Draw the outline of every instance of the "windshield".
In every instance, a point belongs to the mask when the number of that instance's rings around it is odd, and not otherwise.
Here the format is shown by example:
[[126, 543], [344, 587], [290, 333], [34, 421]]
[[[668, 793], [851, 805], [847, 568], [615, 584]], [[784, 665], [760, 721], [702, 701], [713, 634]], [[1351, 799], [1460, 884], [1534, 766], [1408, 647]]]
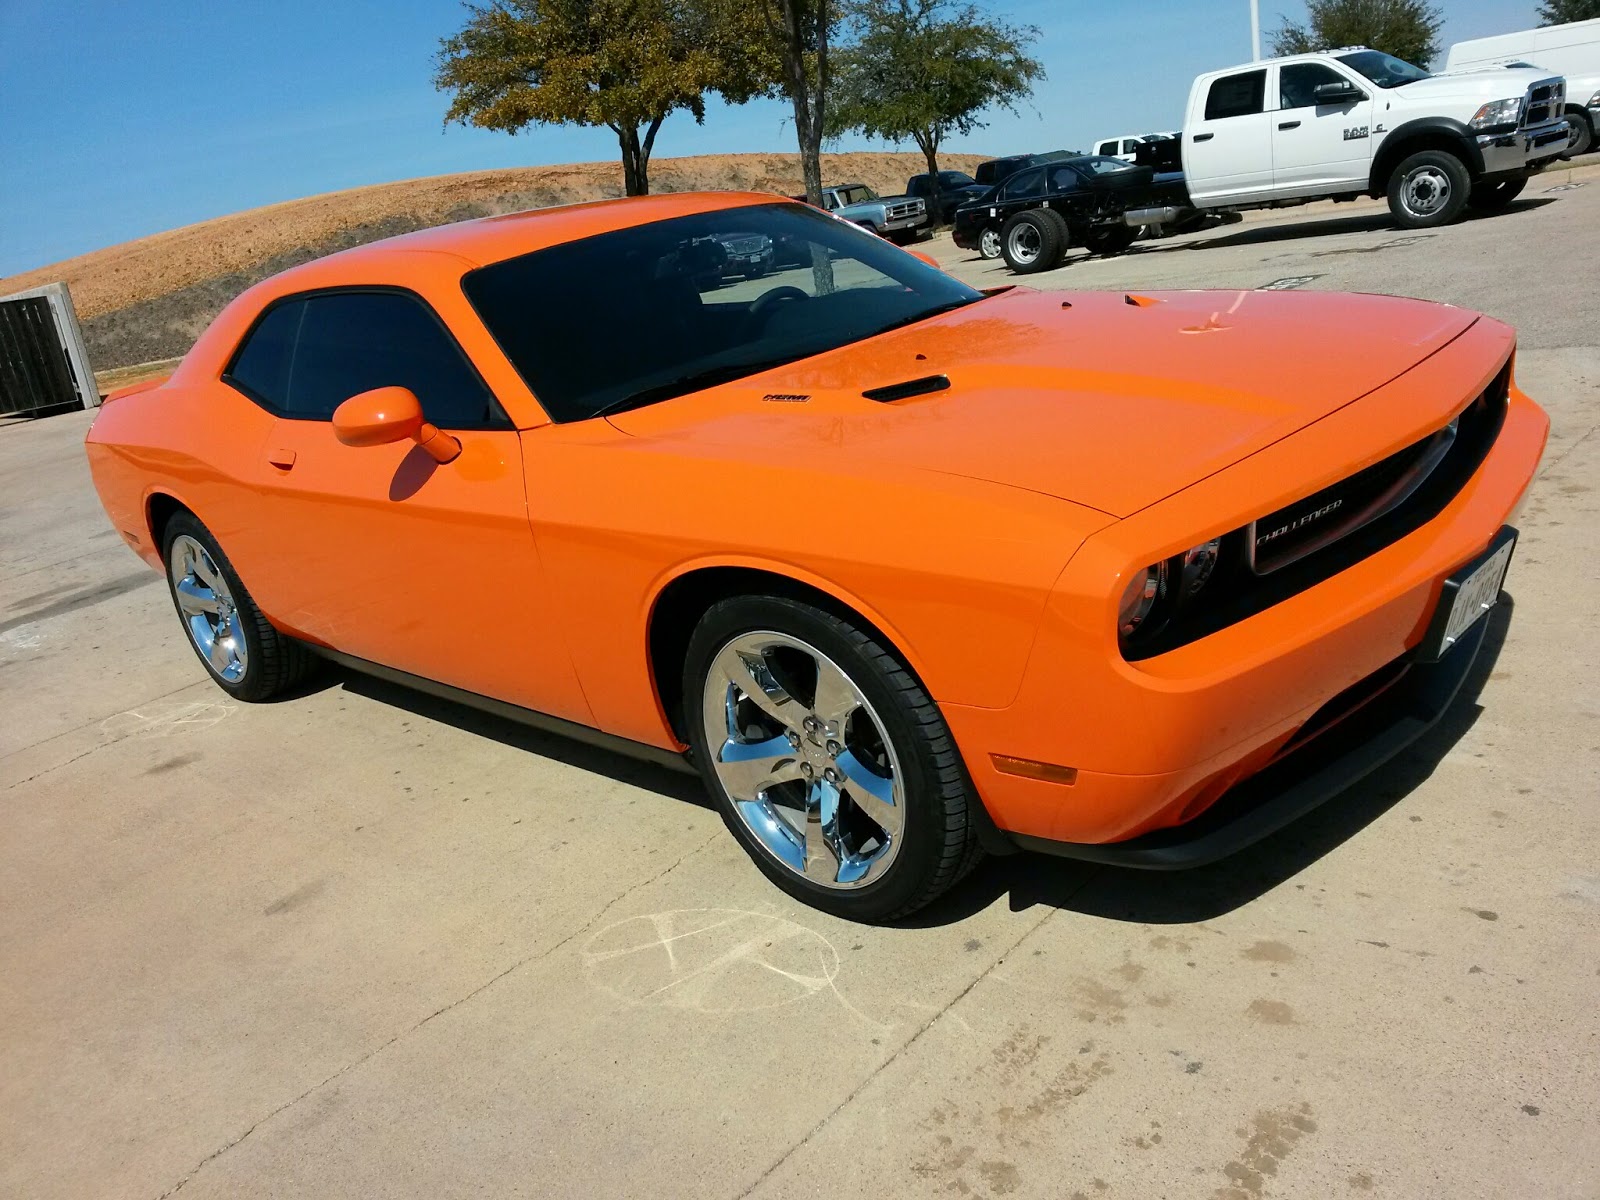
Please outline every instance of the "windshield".
[[1405, 61], [1377, 51], [1363, 50], [1336, 56], [1338, 60], [1354, 69], [1380, 88], [1395, 88], [1432, 77], [1429, 73]]
[[864, 185], [852, 185], [835, 189], [833, 193], [839, 206], [846, 206], [875, 201], [880, 198], [872, 189]]
[[981, 294], [872, 234], [804, 205], [763, 204], [673, 218], [564, 243], [468, 272], [462, 283], [466, 296], [496, 341], [553, 420], [566, 423], [656, 402], [843, 346], [984, 298]]
[[958, 187], [975, 185], [976, 181], [970, 176], [960, 171], [942, 171], [939, 176], [946, 187]]

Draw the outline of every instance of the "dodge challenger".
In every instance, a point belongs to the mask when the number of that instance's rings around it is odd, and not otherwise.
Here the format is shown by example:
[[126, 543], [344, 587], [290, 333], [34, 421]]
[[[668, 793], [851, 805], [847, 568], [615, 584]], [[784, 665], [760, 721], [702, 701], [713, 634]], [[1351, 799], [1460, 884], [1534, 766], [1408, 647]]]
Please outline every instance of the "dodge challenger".
[[[889, 921], [932, 901], [986, 853], [1022, 848], [1161, 869], [1215, 860], [1330, 800], [1429, 726], [1456, 692], [1484, 637], [1516, 540], [1510, 523], [1544, 449], [1548, 419], [1513, 383], [1514, 334], [1502, 323], [1447, 305], [1376, 296], [1268, 292], [1065, 293], [969, 288], [917, 257], [821, 212], [767, 195], [666, 195], [557, 208], [429, 229], [311, 261], [254, 286], [225, 308], [168, 379], [109, 396], [86, 437], [93, 478], [114, 528], [168, 581], [176, 614], [206, 673], [237, 700], [267, 700], [327, 659], [700, 774], [732, 834], [772, 882], [802, 901], [853, 920]], [[762, 238], [791, 250], [773, 275], [734, 282], [700, 268], [705, 244]]]

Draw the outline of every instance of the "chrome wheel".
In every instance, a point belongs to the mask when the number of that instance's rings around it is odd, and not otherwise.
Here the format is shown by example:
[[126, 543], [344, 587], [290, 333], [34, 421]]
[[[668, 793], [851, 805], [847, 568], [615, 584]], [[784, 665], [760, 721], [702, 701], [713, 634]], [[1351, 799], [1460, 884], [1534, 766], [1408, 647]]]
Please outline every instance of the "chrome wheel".
[[1038, 228], [1027, 221], [1019, 221], [1013, 228], [1008, 236], [1008, 247], [1011, 259], [1018, 265], [1030, 265], [1037, 261], [1042, 251], [1042, 236]]
[[1001, 257], [1001, 241], [999, 231], [991, 228], [983, 231], [980, 237], [979, 252], [984, 259], [992, 260]]
[[180, 535], [172, 541], [169, 559], [170, 579], [182, 621], [193, 643], [214, 673], [225, 682], [238, 683], [248, 668], [248, 652], [241, 622], [232, 595], [225, 578], [204, 546], [192, 536]]
[[795, 874], [830, 890], [858, 888], [879, 879], [898, 855], [905, 825], [905, 800], [896, 753], [876, 712], [850, 677], [821, 651], [794, 637], [773, 631], [757, 631], [733, 637], [713, 657], [703, 689], [702, 716], [713, 772], [746, 829], [772, 858]]
[[1401, 200], [1407, 211], [1416, 218], [1424, 219], [1434, 216], [1450, 203], [1452, 186], [1450, 178], [1441, 168], [1429, 164], [1415, 169], [1406, 176], [1401, 186]]

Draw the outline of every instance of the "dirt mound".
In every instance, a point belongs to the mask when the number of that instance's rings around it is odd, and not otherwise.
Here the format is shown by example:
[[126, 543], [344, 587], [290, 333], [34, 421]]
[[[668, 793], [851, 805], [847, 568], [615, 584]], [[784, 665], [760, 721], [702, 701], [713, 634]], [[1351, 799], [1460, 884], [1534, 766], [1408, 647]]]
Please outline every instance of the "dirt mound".
[[[218, 218], [97, 251], [0, 280], [0, 295], [60, 279], [69, 283], [96, 368], [107, 369], [182, 354], [216, 313], [245, 287], [282, 269], [340, 249], [439, 223], [556, 204], [620, 196], [620, 167], [609, 162], [484, 171], [370, 186], [291, 201]], [[803, 188], [797, 155], [774, 153], [700, 156], [657, 160], [650, 167], [654, 191], [747, 190], [794, 194]], [[925, 169], [921, 155], [871, 152], [822, 156], [825, 180], [866, 182], [886, 194], [898, 194], [908, 176]], [[950, 155], [940, 165], [970, 171], [984, 156]]]

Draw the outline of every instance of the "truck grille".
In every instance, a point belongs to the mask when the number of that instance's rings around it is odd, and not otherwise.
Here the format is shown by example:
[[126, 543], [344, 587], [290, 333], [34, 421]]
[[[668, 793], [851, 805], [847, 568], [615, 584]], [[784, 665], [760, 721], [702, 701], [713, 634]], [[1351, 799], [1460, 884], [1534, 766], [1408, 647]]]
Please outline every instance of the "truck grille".
[[925, 202], [920, 199], [886, 204], [886, 218], [892, 220], [903, 219], [923, 214], [925, 210]]
[[749, 256], [763, 254], [771, 247], [770, 239], [764, 235], [756, 235], [748, 237], [724, 239], [724, 246], [730, 254]]
[[1523, 128], [1535, 127], [1563, 117], [1565, 112], [1565, 79], [1550, 79], [1529, 87], [1524, 107]]

